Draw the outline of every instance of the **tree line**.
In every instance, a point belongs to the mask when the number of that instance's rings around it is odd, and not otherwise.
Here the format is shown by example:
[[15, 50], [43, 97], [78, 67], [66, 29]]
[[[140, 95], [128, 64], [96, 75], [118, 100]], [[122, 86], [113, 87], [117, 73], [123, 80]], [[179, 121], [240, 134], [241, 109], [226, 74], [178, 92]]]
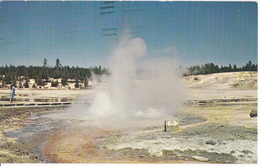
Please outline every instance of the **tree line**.
[[[90, 78], [93, 72], [96, 75], [108, 74], [108, 70], [105, 68], [102, 69], [101, 66], [97, 67], [94, 67], [86, 68], [75, 66], [77, 67], [71, 66], [73, 67], [67, 66], [63, 66], [60, 61], [58, 57], [56, 60], [56, 65], [52, 67], [53, 66], [48, 66], [48, 62], [46, 58], [44, 58], [42, 66], [30, 66], [28, 67], [23, 65], [17, 66], [17, 67], [12, 65], [8, 66], [7, 65], [3, 66], [0, 67], [0, 81], [2, 81], [2, 86], [5, 84], [15, 84], [17, 80], [18, 81], [20, 82], [24, 80], [26, 81], [25, 86], [25, 87], [29, 85], [28, 84], [29, 79], [35, 79], [35, 80], [38, 86], [39, 85], [43, 86], [47, 84], [47, 82], [50, 82], [49, 78], [53, 78], [56, 79], [61, 78], [62, 80], [62, 85], [66, 85], [69, 78], [72, 79], [76, 80], [76, 87], [79, 81], [85, 81]], [[52, 86], [58, 85], [58, 82], [52, 82]]]
[[248, 71], [257, 71], [258, 69], [258, 64], [253, 64], [251, 60], [249, 60], [249, 62], [245, 65], [241, 67], [237, 67], [237, 65], [235, 64], [233, 65], [229, 64], [229, 66], [225, 66], [221, 65], [221, 67], [218, 66], [213, 63], [207, 63], [203, 65], [199, 66], [200, 65], [192, 66], [187, 68], [188, 72], [184, 73], [184, 76], [193, 75], [199, 75], [215, 73], [228, 72]]
[[[50, 82], [50, 77], [55, 79], [62, 78], [61, 82], [63, 86], [67, 85], [68, 79], [74, 79], [76, 84], [75, 83], [75, 87], [79, 87], [79, 81], [84, 82], [85, 86], [87, 86], [87, 79], [91, 78], [92, 73], [98, 75], [109, 74], [108, 69], [99, 67], [94, 67], [86, 68], [75, 66], [77, 67], [71, 66], [73, 67], [67, 66], [63, 66], [58, 57], [56, 60], [56, 65], [52, 67], [53, 66], [48, 66], [47, 58], [44, 58], [42, 66], [31, 66], [27, 67], [23, 65], [17, 66], [10, 65], [10, 66], [5, 65], [0, 67], [0, 79], [2, 86], [6, 84], [13, 84], [15, 85], [17, 81], [21, 83], [21, 81], [26, 81], [24, 86], [28, 88], [29, 79], [35, 79], [36, 84], [43, 86]], [[183, 76], [194, 75], [199, 75], [224, 72], [248, 71], [257, 71], [258, 64], [253, 64], [250, 59], [249, 62], [245, 65], [241, 67], [237, 67], [234, 63], [234, 65], [229, 64], [229, 66], [222, 66], [224, 65], [219, 66], [212, 63], [207, 63], [203, 65], [199, 66], [200, 65], [193, 66], [186, 68], [188, 72], [184, 72]], [[53, 87], [58, 86], [58, 82], [51, 81]]]

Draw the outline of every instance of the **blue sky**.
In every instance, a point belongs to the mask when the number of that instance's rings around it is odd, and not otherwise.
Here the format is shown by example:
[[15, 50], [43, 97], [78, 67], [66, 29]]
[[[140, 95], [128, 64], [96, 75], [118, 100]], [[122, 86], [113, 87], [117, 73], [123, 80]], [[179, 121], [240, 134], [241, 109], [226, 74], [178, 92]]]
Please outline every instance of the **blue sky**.
[[[170, 57], [176, 57], [182, 66], [198, 65], [210, 62], [220, 65], [236, 64], [241, 67], [251, 59], [253, 63], [257, 63], [257, 3], [253, 2], [161, 2], [155, 1], [133, 2], [117, 2], [110, 4], [105, 4], [99, 2], [10, 2], [2, 1], [0, 5], [0, 65], [28, 65], [41, 66], [44, 58], [48, 59], [48, 66], [55, 66], [55, 61], [58, 57], [63, 65], [86, 67], [101, 65], [106, 67], [108, 58], [113, 50], [120, 33], [127, 27], [132, 31], [132, 36], [143, 38], [146, 42], [148, 51], [147, 56], [142, 58], [154, 58], [163, 56]], [[107, 14], [100, 14], [107, 11], [115, 13]], [[103, 9], [101, 8], [112, 6], [114, 8]]]

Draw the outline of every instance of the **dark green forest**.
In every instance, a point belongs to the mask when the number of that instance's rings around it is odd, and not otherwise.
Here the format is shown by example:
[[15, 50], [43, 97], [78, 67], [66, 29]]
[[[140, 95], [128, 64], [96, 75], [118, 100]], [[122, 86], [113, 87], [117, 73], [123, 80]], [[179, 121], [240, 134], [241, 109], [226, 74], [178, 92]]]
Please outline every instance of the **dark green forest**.
[[[91, 74], [92, 72], [96, 75], [108, 74], [108, 72], [106, 68], [101, 69], [101, 66], [97, 67], [92, 67], [88, 68], [69, 66], [62, 66], [62, 65], [59, 59], [56, 59], [56, 64], [54, 67], [48, 66], [47, 61], [47, 59], [44, 59], [43, 64], [42, 66], [31, 66], [27, 67], [23, 65], [17, 67], [12, 65], [8, 66], [7, 65], [0, 67], [0, 81], [2, 81], [2, 85], [7, 84], [15, 84], [16, 81], [21, 81], [26, 80], [26, 85], [30, 78], [31, 79], [35, 79], [37, 84], [38, 85], [42, 85], [42, 86], [46, 85], [47, 82], [50, 82], [48, 78], [55, 78], [53, 79], [62, 78], [62, 84], [66, 86], [68, 78], [77, 80], [76, 81], [76, 85], [79, 81], [86, 81], [86, 79], [91, 78]], [[52, 86], [57, 86], [58, 82], [52, 82]], [[5, 74], [5, 77], [1, 76]], [[25, 76], [22, 79], [21, 76]]]
[[[73, 67], [67, 66], [63, 66], [58, 58], [56, 60], [56, 65], [52, 67], [53, 66], [48, 66], [47, 59], [43, 60], [43, 66], [29, 66], [29, 67], [22, 65], [17, 67], [12, 65], [8, 66], [7, 65], [0, 67], [0, 80], [2, 83], [2, 85], [7, 84], [15, 84], [16, 81], [21, 81], [26, 80], [25, 87], [27, 87], [29, 79], [35, 79], [37, 84], [44, 86], [48, 82], [50, 82], [49, 79], [50, 78], [58, 79], [56, 78], [62, 78], [62, 85], [66, 85], [68, 78], [76, 80], [76, 86], [79, 81], [84, 82], [91, 77], [91, 73], [98, 75], [109, 74], [108, 69], [99, 67], [94, 67], [86, 68], [75, 66], [77, 67], [71, 66]], [[250, 71], [257, 71], [258, 64], [253, 64], [251, 60], [243, 66], [238, 68], [235, 64], [233, 65], [229, 64], [229, 66], [222, 66], [224, 65], [219, 66], [212, 63], [207, 63], [203, 65], [199, 65], [193, 66], [186, 68], [188, 72], [184, 72], [183, 76], [194, 75], [208, 74], [215, 73], [227, 72]], [[52, 86], [57, 86], [59, 82], [52, 82]], [[25, 78], [21, 78], [22, 75]], [[5, 77], [2, 76], [5, 75]]]
[[184, 76], [193, 75], [200, 75], [216, 73], [229, 72], [249, 71], [258, 71], [258, 64], [253, 64], [251, 60], [249, 60], [249, 62], [245, 64], [245, 65], [241, 67], [237, 67], [236, 63], [235, 65], [229, 64], [229, 66], [225, 66], [221, 65], [219, 68], [219, 66], [214, 64], [215, 63], [207, 63], [203, 65], [199, 66], [200, 65], [192, 66], [187, 68], [188, 72], [184, 74]]

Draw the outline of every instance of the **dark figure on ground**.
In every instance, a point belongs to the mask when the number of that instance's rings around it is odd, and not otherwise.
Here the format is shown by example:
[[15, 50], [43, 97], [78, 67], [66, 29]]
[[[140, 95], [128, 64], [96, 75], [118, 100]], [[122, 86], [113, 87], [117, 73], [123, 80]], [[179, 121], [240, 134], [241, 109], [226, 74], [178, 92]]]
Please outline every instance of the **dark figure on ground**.
[[252, 110], [250, 113], [250, 117], [256, 117], [257, 115], [257, 110]]

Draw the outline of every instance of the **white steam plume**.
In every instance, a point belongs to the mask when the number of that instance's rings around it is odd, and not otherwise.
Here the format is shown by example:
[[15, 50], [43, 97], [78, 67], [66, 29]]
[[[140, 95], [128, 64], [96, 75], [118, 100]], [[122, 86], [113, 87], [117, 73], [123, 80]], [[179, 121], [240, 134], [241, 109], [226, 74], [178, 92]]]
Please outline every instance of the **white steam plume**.
[[176, 70], [178, 65], [174, 59], [168, 58], [159, 58], [147, 61], [142, 64], [143, 69], [141, 73], [137, 73], [136, 61], [139, 56], [144, 56], [147, 50], [145, 41], [140, 38], [133, 38], [125, 37], [113, 54], [111, 58], [110, 65], [111, 74], [108, 81], [108, 84], [105, 89], [99, 91], [96, 96], [89, 110], [90, 115], [99, 116], [140, 117], [159, 117], [171, 115], [177, 112], [182, 103], [183, 99], [184, 99], [182, 94], [184, 89], [180, 84], [180, 80], [177, 76]]

